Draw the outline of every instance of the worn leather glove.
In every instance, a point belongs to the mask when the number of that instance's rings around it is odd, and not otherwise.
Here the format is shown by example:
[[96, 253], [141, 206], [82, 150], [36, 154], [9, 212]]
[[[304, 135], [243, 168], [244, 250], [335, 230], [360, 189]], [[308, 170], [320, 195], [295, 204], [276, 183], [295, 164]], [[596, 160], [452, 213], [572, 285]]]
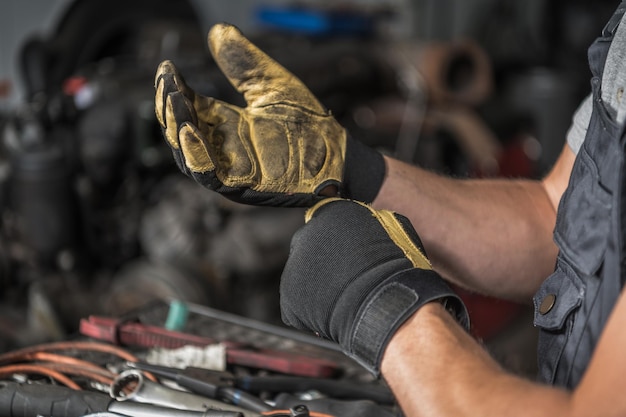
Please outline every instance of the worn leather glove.
[[209, 48], [217, 64], [235, 88], [244, 95], [248, 107], [242, 108], [208, 97], [201, 96], [188, 87], [172, 62], [164, 61], [157, 70], [155, 81], [156, 94], [155, 105], [156, 115], [180, 169], [204, 186], [238, 202], [257, 205], [292, 206], [309, 206], [325, 197], [321, 194], [340, 195], [369, 202], [373, 200], [379, 189], [385, 173], [384, 161], [379, 153], [348, 137], [345, 130], [317, 100], [301, 81], [273, 60], [244, 37], [236, 27], [219, 23], [211, 29], [208, 38]]
[[374, 375], [378, 376], [383, 353], [388, 342], [400, 326], [424, 304], [435, 301], [443, 302], [449, 310], [464, 327], [469, 328], [469, 318], [463, 302], [431, 267], [417, 234], [406, 217], [387, 211], [375, 210], [366, 204], [340, 199], [327, 199], [312, 207], [306, 214], [306, 224], [293, 236], [289, 257], [282, 275], [280, 287], [280, 302], [282, 318], [285, 323], [303, 330], [313, 331], [320, 336], [337, 342], [345, 353], [360, 363]]

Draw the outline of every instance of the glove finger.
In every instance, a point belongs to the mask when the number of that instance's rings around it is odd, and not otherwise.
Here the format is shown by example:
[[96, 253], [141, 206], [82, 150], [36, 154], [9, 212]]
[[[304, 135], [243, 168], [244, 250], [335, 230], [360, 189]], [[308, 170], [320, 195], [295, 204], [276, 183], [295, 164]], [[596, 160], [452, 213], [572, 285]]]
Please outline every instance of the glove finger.
[[185, 123], [189, 122], [195, 125], [197, 124], [197, 117], [196, 112], [191, 102], [179, 91], [168, 93], [166, 101], [166, 106], [164, 114], [165, 122], [164, 127], [166, 139], [172, 148], [176, 149], [180, 149], [179, 138], [179, 128]]
[[216, 24], [210, 31], [208, 37], [209, 48], [217, 64], [231, 83], [243, 96], [250, 107], [260, 107], [280, 103], [292, 103], [319, 114], [327, 114], [324, 108], [315, 97], [301, 81], [244, 37], [237, 27], [226, 24]]
[[215, 171], [215, 165], [210, 155], [209, 147], [202, 134], [195, 126], [189, 123], [185, 123], [180, 127], [179, 136], [180, 145], [186, 166], [190, 171], [198, 173], [205, 173]]
[[167, 127], [165, 113], [167, 98], [171, 92], [181, 92], [192, 104], [195, 101], [196, 95], [194, 91], [186, 85], [183, 78], [177, 69], [171, 61], [167, 60], [161, 63], [157, 69], [155, 77], [155, 111], [157, 119], [163, 128]]
[[186, 175], [190, 175], [190, 173], [188, 169], [187, 169], [185, 165], [184, 158], [180, 149], [172, 149], [172, 153], [176, 164], [179, 170]]
[[159, 82], [164, 82], [167, 86], [164, 90], [165, 94], [175, 91], [179, 91], [185, 95], [190, 101], [194, 100], [196, 94], [185, 82], [184, 78], [174, 64], [170, 60], [166, 60], [161, 62], [156, 71], [154, 84], [157, 89]]

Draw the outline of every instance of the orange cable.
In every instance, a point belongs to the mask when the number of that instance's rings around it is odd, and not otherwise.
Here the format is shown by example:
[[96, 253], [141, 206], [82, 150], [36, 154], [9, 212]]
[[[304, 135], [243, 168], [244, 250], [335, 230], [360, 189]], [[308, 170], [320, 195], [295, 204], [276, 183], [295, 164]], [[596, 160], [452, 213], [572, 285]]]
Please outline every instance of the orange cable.
[[[131, 362], [136, 362], [140, 361], [137, 357], [124, 349], [111, 345], [105, 343], [89, 341], [63, 341], [61, 342], [55, 342], [47, 343], [31, 346], [0, 354], [0, 364], [14, 362], [38, 355], [51, 351], [62, 350], [81, 350], [101, 352], [110, 354]], [[153, 375], [144, 371], [145, 376], [152, 381], [158, 381]]]
[[6, 377], [11, 376], [16, 373], [38, 374], [50, 377], [68, 387], [77, 390], [81, 390], [81, 387], [69, 378], [61, 373], [51, 369], [42, 366], [29, 364], [17, 364], [13, 365], [0, 366], [0, 377]]

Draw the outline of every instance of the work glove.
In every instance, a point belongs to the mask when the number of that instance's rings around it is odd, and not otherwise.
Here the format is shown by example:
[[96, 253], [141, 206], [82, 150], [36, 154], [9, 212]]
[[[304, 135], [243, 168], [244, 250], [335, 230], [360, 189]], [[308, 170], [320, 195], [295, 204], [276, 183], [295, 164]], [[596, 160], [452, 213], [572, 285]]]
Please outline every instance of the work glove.
[[155, 105], [156, 115], [179, 168], [202, 185], [240, 203], [276, 206], [309, 206], [329, 195], [339, 195], [368, 202], [372, 201], [378, 192], [385, 173], [385, 167], [382, 155], [360, 143], [349, 138], [345, 130], [319, 102], [301, 81], [246, 39], [236, 27], [225, 24], [217, 24], [209, 31], [208, 44], [216, 63], [231, 83], [245, 98], [248, 107], [243, 108], [198, 94], [188, 87], [172, 62], [164, 61], [157, 70], [155, 81]]
[[313, 332], [322, 337], [337, 342], [345, 353], [354, 359], [375, 375], [379, 375], [382, 357], [389, 340], [403, 323], [422, 306], [433, 301], [442, 302], [463, 327], [469, 330], [469, 317], [463, 302], [432, 268], [417, 234], [406, 217], [389, 211], [375, 210], [366, 204], [342, 199], [326, 199], [308, 210], [306, 214], [306, 223], [293, 237], [289, 256], [280, 282], [280, 303], [282, 319], [287, 325]]

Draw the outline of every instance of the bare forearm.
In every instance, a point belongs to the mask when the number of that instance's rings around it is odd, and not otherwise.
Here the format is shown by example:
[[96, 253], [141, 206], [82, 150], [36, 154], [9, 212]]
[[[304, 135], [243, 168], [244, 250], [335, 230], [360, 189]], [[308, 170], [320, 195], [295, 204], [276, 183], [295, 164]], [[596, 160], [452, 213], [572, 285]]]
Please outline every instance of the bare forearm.
[[394, 336], [387, 348], [382, 363], [382, 373], [394, 393], [407, 417], [426, 416], [433, 417], [453, 416], [458, 417], [469, 416], [496, 417], [507, 416], [514, 417], [567, 416], [572, 415], [572, 395], [566, 391], [537, 384], [507, 373], [484, 351], [482, 347], [458, 326], [447, 312], [438, 303], [425, 306], [407, 322]]
[[462, 286], [494, 296], [527, 301], [541, 282], [553, 269], [557, 250], [552, 240], [552, 232], [555, 220], [555, 210], [541, 182], [528, 180], [466, 180], [446, 178], [394, 160], [387, 159], [388, 174], [384, 184], [373, 205], [377, 208], [386, 208], [403, 214], [409, 218], [420, 235], [435, 269], [445, 277]]

